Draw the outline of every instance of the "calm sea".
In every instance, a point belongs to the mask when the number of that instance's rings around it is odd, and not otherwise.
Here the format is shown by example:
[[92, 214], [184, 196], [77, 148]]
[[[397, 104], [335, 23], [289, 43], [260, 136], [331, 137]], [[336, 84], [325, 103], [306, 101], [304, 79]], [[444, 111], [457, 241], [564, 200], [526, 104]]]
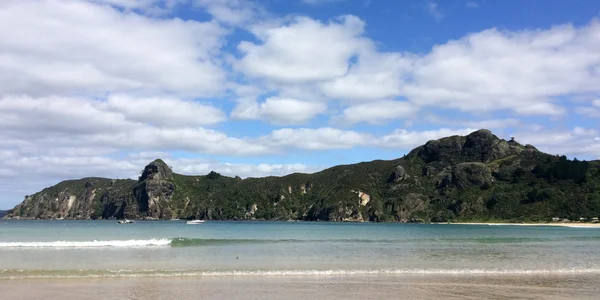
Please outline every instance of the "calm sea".
[[139, 221], [134, 224], [119, 224], [115, 221], [9, 221], [0, 221], [0, 279], [106, 277], [154, 277], [187, 276], [223, 277], [232, 276], [272, 276], [295, 275], [313, 276], [332, 275], [405, 274], [508, 275], [581, 274], [600, 274], [600, 228], [582, 228], [470, 225], [350, 223], [266, 222], [208, 222], [197, 225], [188, 225], [183, 221]]

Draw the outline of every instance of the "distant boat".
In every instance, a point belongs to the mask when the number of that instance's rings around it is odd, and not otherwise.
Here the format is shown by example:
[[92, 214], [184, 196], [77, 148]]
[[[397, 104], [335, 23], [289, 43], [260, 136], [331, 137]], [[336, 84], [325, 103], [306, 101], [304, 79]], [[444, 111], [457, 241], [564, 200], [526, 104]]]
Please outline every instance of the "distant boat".
[[194, 225], [195, 224], [201, 224], [206, 222], [203, 220], [190, 220], [192, 221], [187, 221], [186, 224]]
[[123, 220], [119, 220], [118, 223], [121, 224], [129, 224], [136, 223], [132, 220], [125, 219]]

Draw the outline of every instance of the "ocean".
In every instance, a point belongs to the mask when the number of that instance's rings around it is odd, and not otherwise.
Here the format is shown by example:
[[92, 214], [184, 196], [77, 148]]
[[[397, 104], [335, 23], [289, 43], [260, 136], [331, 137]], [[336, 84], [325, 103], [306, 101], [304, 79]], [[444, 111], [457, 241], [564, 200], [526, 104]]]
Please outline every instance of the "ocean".
[[[472, 283], [489, 280], [496, 283], [515, 278], [517, 283], [550, 280], [544, 287], [571, 282], [574, 290], [569, 292], [572, 298], [574, 292], [596, 293], [576, 285], [600, 277], [600, 228], [575, 228], [540, 226], [508, 226], [440, 224], [285, 222], [239, 222], [211, 221], [196, 225], [187, 225], [185, 221], [138, 221], [133, 224], [119, 224], [115, 221], [39, 221], [1, 220], [0, 225], [0, 291], [11, 291], [21, 286], [25, 292], [34, 280], [36, 286], [50, 282], [90, 284], [89, 280], [108, 280], [114, 285], [124, 285], [119, 279], [134, 279], [138, 282], [155, 282], [149, 286], [171, 282], [171, 286], [188, 285], [195, 287], [217, 280], [210, 288], [220, 287], [231, 289], [231, 281], [240, 286], [257, 286], [274, 284], [281, 289], [281, 283], [313, 282], [311, 289], [324, 282], [331, 282], [335, 288], [353, 282], [384, 282], [397, 289], [404, 282], [420, 279], [420, 283], [436, 278], [443, 278], [444, 283], [469, 278]], [[580, 285], [590, 288], [588, 283]]]

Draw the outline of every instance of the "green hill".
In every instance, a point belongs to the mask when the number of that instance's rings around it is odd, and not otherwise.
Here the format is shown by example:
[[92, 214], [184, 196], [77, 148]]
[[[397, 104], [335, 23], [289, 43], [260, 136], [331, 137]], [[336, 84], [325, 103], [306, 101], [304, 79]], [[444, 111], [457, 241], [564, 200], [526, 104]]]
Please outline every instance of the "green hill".
[[258, 219], [275, 220], [372, 221], [415, 222], [446, 221], [545, 221], [555, 216], [566, 218], [592, 217], [600, 215], [600, 161], [579, 161], [540, 152], [534, 147], [500, 139], [487, 130], [478, 130], [466, 136], [453, 136], [427, 142], [401, 158], [388, 161], [379, 160], [349, 165], [336, 166], [313, 174], [292, 174], [281, 177], [249, 178], [229, 177], [212, 172], [204, 176], [191, 176], [176, 174], [159, 158], [145, 167], [138, 181], [93, 178], [65, 181], [30, 196], [8, 213], [7, 218], [49, 219], [56, 218], [74, 219], [123, 218], [167, 219], [171, 218], [237, 220]]

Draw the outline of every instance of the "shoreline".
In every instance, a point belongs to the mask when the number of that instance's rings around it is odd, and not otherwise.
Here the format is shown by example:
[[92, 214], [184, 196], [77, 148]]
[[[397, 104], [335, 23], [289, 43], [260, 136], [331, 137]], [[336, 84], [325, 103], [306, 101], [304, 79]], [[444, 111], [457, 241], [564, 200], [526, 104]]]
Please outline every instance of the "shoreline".
[[508, 223], [486, 222], [449, 222], [447, 223], [431, 223], [434, 224], [461, 225], [477, 225], [500, 226], [539, 226], [558, 227], [581, 228], [600, 228], [600, 223], [579, 223], [575, 222], [569, 223], [563, 223], [559, 222], [553, 223]]
[[[271, 220], [252, 219], [248, 220], [205, 220], [208, 222], [236, 222], [245, 223], [266, 222], [305, 223], [339, 223], [362, 224], [423, 224], [446, 225], [477, 225], [500, 226], [550, 226], [559, 227], [582, 228], [600, 228], [600, 223], [580, 222], [562, 222], [530, 223], [502, 222], [396, 222], [384, 222], [362, 221], [323, 221], [317, 220], [313, 221], [301, 220]], [[40, 219], [18, 218], [0, 218], [0, 221], [117, 221], [117, 219]], [[136, 221], [180, 221], [184, 222], [188, 220], [184, 219], [129, 219]]]

